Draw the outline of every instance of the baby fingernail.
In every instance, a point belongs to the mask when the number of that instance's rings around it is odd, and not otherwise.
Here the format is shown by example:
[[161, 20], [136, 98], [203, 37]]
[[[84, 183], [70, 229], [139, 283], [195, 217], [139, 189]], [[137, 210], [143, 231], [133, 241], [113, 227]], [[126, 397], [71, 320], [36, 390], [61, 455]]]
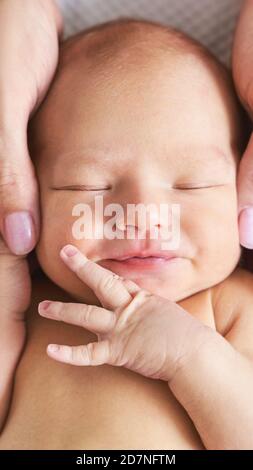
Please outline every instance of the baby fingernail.
[[64, 252], [62, 253], [69, 257], [73, 256], [78, 252], [77, 248], [72, 245], [67, 245], [60, 251]]
[[41, 314], [42, 312], [42, 315], [44, 311], [47, 310], [51, 303], [51, 301], [46, 301], [48, 300], [41, 302], [40, 301], [38, 308], [39, 313]]
[[60, 350], [59, 345], [55, 344], [49, 344], [47, 348], [49, 352], [55, 352], [59, 350], [59, 348]]

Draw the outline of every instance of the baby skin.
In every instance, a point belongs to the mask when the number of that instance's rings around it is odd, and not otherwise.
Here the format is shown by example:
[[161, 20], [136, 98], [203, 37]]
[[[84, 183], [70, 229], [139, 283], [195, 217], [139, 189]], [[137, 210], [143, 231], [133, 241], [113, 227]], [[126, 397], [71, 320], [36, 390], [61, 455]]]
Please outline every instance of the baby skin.
[[[93, 28], [70, 39], [61, 46], [59, 66], [50, 91], [30, 125], [30, 148], [40, 186], [41, 234], [36, 253], [43, 272], [37, 272], [32, 281], [32, 299], [24, 318], [22, 310], [16, 315], [16, 329], [9, 330], [0, 352], [6, 381], [1, 390], [2, 432], [0, 436], [0, 449], [77, 449], [253, 449], [253, 320], [251, 309], [253, 298], [253, 275], [238, 267], [241, 254], [238, 235], [236, 182], [238, 165], [244, 140], [241, 114], [228, 73], [206, 50], [186, 36], [162, 26], [142, 21], [121, 20]], [[145, 204], [176, 204], [180, 206], [180, 243], [178, 249], [161, 251], [161, 237], [151, 240], [147, 230], [143, 239], [124, 237], [129, 223], [126, 214], [128, 204]], [[95, 196], [102, 196], [104, 205], [116, 203], [124, 208], [124, 219], [115, 221], [119, 238], [76, 238], [73, 234], [73, 206], [85, 203], [95, 213]], [[151, 211], [149, 229], [156, 228], [160, 236], [168, 221]], [[12, 286], [2, 284], [8, 304]], [[132, 227], [136, 233], [144, 229], [138, 219]], [[21, 258], [17, 269], [26, 272], [25, 260]], [[9, 391], [15, 369], [15, 379], [11, 397]], [[23, 341], [24, 345], [19, 359], [16, 353]], [[109, 216], [105, 214], [101, 223], [102, 229]]]

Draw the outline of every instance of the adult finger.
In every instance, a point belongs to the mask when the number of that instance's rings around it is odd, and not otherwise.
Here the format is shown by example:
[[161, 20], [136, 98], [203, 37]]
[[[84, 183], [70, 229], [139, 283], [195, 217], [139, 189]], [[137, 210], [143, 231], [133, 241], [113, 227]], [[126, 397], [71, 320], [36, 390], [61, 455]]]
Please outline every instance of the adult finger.
[[24, 136], [20, 136], [16, 142], [14, 138], [9, 142], [7, 136], [0, 135], [0, 231], [7, 245], [13, 254], [20, 255], [24, 255], [30, 252], [34, 247], [38, 239], [39, 225], [38, 191], [36, 179], [32, 163], [29, 156], [25, 140], [25, 129]]
[[252, 135], [246, 150], [240, 164], [238, 175], [238, 194], [239, 216], [239, 222], [240, 244], [247, 248], [253, 249], [253, 135]]
[[38, 191], [34, 170], [27, 147], [27, 129], [29, 119], [42, 101], [45, 96], [54, 74], [58, 60], [58, 37], [63, 29], [63, 24], [59, 8], [54, 0], [0, 0], [0, 149], [0, 231], [6, 243], [13, 254], [24, 255], [30, 252], [34, 247], [38, 238], [39, 230]]
[[253, 4], [252, 0], [244, 0], [238, 20], [234, 38], [232, 56], [232, 69], [235, 86], [239, 96], [243, 104], [252, 118], [253, 116], [253, 68], [252, 64], [253, 44]]

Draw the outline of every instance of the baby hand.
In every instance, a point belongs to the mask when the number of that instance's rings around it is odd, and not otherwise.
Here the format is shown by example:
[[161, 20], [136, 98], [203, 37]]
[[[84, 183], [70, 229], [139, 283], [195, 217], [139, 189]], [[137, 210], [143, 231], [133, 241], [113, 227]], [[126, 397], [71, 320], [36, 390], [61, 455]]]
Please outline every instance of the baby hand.
[[178, 369], [184, 365], [185, 361], [190, 359], [193, 352], [205, 342], [210, 329], [175, 303], [140, 288], [132, 281], [123, 279], [110, 271], [89, 260], [75, 247], [68, 244], [61, 252], [61, 257], [68, 267], [87, 285], [93, 290], [103, 307], [83, 304], [44, 301], [39, 304], [39, 312], [42, 316], [80, 326], [96, 334], [99, 341], [79, 346], [49, 345], [47, 349], [48, 356], [56, 360], [75, 365], [91, 366], [105, 364], [125, 367], [146, 377], [170, 381]]

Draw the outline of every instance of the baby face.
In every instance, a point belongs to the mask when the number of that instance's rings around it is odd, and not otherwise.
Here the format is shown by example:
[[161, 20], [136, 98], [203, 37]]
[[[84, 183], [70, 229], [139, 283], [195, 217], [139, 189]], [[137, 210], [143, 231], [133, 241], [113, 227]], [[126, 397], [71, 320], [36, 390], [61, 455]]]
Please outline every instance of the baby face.
[[[59, 71], [49, 94], [34, 120], [33, 130], [37, 148], [35, 159], [40, 188], [42, 225], [40, 241], [37, 246], [38, 259], [47, 276], [81, 302], [99, 303], [92, 291], [67, 270], [59, 256], [60, 249], [67, 243], [75, 244], [89, 259], [132, 281], [155, 294], [177, 301], [220, 282], [232, 272], [239, 260], [240, 252], [237, 224], [236, 170], [238, 159], [235, 143], [236, 128], [235, 109], [227, 91], [207, 64], [190, 54], [185, 61], [179, 54], [171, 54], [170, 59], [162, 57], [130, 62], [126, 67], [112, 64], [104, 70], [75, 59]], [[168, 223], [165, 217], [158, 220], [155, 212], [150, 214], [150, 224], [145, 233], [145, 239], [138, 239], [137, 232], [141, 229], [139, 221], [135, 221], [136, 239], [129, 239], [121, 226], [123, 238], [109, 239], [105, 238], [76, 239], [72, 231], [73, 223], [78, 219], [71, 214], [76, 204], [86, 204], [95, 214], [95, 198], [102, 196], [104, 209], [109, 204], [119, 204], [123, 209], [125, 227], [131, 225], [127, 219], [128, 204], [180, 205], [180, 243], [178, 249], [166, 251], [169, 259], [161, 258], [161, 239], [149, 239], [149, 228], [154, 227], [160, 232]], [[153, 259], [139, 260], [133, 258], [127, 261], [116, 259], [130, 254], [136, 257], [146, 253], [155, 255]], [[111, 217], [105, 215], [98, 223], [103, 226]]]

